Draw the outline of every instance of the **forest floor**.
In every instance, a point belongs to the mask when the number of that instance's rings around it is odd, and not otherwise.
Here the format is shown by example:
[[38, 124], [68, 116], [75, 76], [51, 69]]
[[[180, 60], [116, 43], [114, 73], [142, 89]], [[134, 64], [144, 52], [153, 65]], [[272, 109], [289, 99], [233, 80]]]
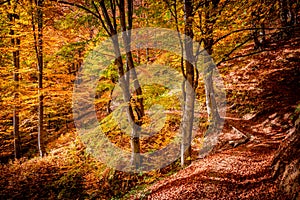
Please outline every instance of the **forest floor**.
[[[286, 135], [294, 130], [294, 117], [296, 108], [300, 100], [300, 37], [294, 37], [286, 42], [280, 43], [272, 50], [248, 57], [235, 60], [222, 65], [218, 67], [225, 81], [227, 96], [227, 110], [224, 127], [219, 139], [219, 143], [210, 155], [202, 159], [197, 159], [188, 167], [171, 176], [152, 185], [143, 192], [136, 196], [131, 196], [132, 199], [139, 199], [143, 197], [149, 199], [265, 199], [287, 199], [279, 191], [272, 177], [271, 161], [276, 151]], [[249, 141], [236, 147], [229, 145], [230, 140], [237, 141], [242, 138], [242, 133], [252, 137]], [[246, 47], [243, 51], [247, 51]]]

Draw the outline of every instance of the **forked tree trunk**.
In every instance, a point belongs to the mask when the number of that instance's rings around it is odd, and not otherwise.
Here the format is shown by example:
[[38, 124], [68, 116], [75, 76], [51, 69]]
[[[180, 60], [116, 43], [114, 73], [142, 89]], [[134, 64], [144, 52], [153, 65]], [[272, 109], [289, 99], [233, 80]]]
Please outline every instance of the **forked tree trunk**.
[[[129, 123], [131, 127], [131, 163], [137, 170], [141, 166], [141, 162], [142, 162], [140, 154], [140, 127], [142, 124], [142, 117], [145, 115], [142, 94], [142, 90], [138, 81], [136, 71], [134, 67], [133, 57], [132, 56], [130, 42], [131, 44], [131, 34], [130, 32], [132, 28], [133, 4], [133, 0], [127, 0], [127, 9], [125, 12], [126, 6], [124, 0], [121, 0], [118, 5], [120, 13], [120, 21], [122, 32], [122, 39], [125, 46], [126, 54], [126, 71], [131, 73], [126, 74], [128, 75], [127, 80], [124, 81], [123, 90], [124, 101], [129, 103], [127, 111], [127, 115]], [[132, 98], [130, 93], [129, 86], [130, 79], [129, 76], [132, 76], [134, 87], [137, 97], [136, 102], [139, 104], [135, 107], [135, 111], [130, 103]], [[134, 111], [136, 112], [137, 117], [135, 120]], [[127, 14], [127, 25], [126, 22], [126, 12]]]
[[[122, 59], [121, 55], [116, 58], [116, 64], [118, 68], [118, 71], [120, 78], [119, 80], [123, 95], [124, 102], [128, 102], [128, 107], [127, 105], [126, 111], [128, 122], [131, 128], [131, 146], [132, 150], [131, 159], [131, 165], [136, 169], [137, 169], [141, 166], [140, 147], [140, 142], [139, 138], [140, 134], [138, 127], [135, 124], [135, 118], [132, 107], [130, 103], [131, 96], [129, 88], [129, 84], [127, 80], [125, 78], [124, 68]], [[120, 47], [119, 42], [117, 37], [113, 37], [112, 40], [114, 47], [115, 55], [120, 55]]]
[[[57, 2], [68, 5], [75, 6], [88, 12], [89, 13], [94, 15], [100, 22], [102, 26], [110, 37], [112, 37], [116, 59], [115, 62], [117, 66], [120, 79], [121, 88], [123, 93], [124, 101], [128, 103], [128, 108], [126, 112], [129, 123], [132, 129], [131, 137], [132, 159], [132, 164], [135, 168], [139, 168], [141, 164], [140, 154], [139, 128], [138, 126], [141, 122], [141, 120], [144, 115], [144, 108], [142, 95], [142, 91], [139, 84], [135, 70], [132, 55], [130, 51], [130, 35], [123, 34], [122, 37], [124, 43], [127, 51], [126, 56], [126, 69], [124, 69], [124, 65], [120, 53], [120, 47], [118, 39], [115, 37], [117, 33], [118, 29], [119, 21], [121, 25], [122, 32], [126, 31], [130, 31], [132, 27], [133, 15], [133, 0], [127, 0], [126, 2], [123, 0], [118, 1], [114, 0], [107, 1], [95, 1], [93, 0], [90, 2], [93, 8], [89, 10], [89, 3], [86, 7], [80, 4], [57, 0]], [[130, 104], [131, 96], [129, 86], [129, 76], [131, 75], [134, 81], [134, 85], [136, 92], [137, 96], [137, 100], [139, 109], [134, 111], [138, 112], [137, 113], [138, 119], [135, 119], [134, 112]], [[130, 69], [131, 71], [130, 75], [126, 74]]]
[[119, 7], [120, 9], [120, 19], [122, 31], [122, 37], [126, 52], [126, 61], [127, 69], [130, 70], [130, 76], [132, 76], [134, 87], [137, 97], [138, 107], [137, 105], [138, 110], [136, 110], [136, 112], [138, 119], [138, 125], [141, 125], [141, 121], [143, 116], [145, 115], [144, 110], [143, 99], [142, 94], [142, 90], [139, 83], [136, 72], [133, 60], [133, 58], [131, 50], [131, 35], [132, 25], [133, 5], [133, 1], [129, 0], [126, 2], [128, 3], [127, 8], [127, 18], [128, 26], [127, 28], [126, 21], [125, 10], [125, 6], [123, 1], [120, 1]]

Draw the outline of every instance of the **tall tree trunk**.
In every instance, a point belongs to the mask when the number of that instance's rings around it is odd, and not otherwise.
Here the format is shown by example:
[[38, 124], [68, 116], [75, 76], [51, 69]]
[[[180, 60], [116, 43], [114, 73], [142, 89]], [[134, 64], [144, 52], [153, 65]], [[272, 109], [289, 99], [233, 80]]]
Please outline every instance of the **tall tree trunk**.
[[[206, 105], [209, 119], [209, 123], [214, 123], [219, 122], [220, 118], [215, 97], [215, 91], [214, 91], [212, 75], [213, 75], [214, 65], [212, 60], [209, 56], [209, 58], [205, 59], [205, 62], [209, 62], [204, 64], [208, 67], [204, 70], [204, 79], [206, 98]], [[212, 49], [214, 43], [213, 32], [214, 25], [217, 19], [216, 17], [217, 15], [217, 10], [220, 0], [216, 0], [211, 2], [210, 1], [206, 1], [205, 5], [204, 3], [205, 9], [205, 14], [204, 25], [205, 29], [204, 33], [206, 34], [203, 38], [204, 48], [210, 57], [211, 56], [212, 56], [213, 51], [213, 47]]]
[[[128, 70], [130, 70], [130, 74], [132, 77], [136, 94], [137, 94], [137, 101], [138, 105], [136, 106], [135, 107], [135, 111], [137, 115], [137, 119], [135, 121], [135, 118], [133, 114], [133, 108], [130, 104], [129, 107], [129, 115], [132, 120], [132, 122], [130, 122], [132, 130], [131, 137], [131, 143], [132, 155], [131, 159], [132, 161], [132, 165], [138, 168], [141, 166], [141, 158], [139, 154], [140, 152], [140, 127], [142, 124], [142, 118], [144, 115], [144, 108], [143, 103], [142, 92], [137, 76], [134, 66], [132, 55], [130, 51], [130, 42], [128, 39], [128, 35], [126, 35], [127, 34], [123, 32], [123, 40], [125, 45], [126, 51], [126, 62]], [[128, 93], [130, 98], [125, 101], [131, 103], [131, 97], [129, 89], [130, 85], [127, 85], [127, 90], [122, 92]]]
[[[75, 6], [86, 11], [96, 17], [100, 22], [102, 26], [111, 38], [113, 43], [115, 56], [116, 56], [115, 63], [117, 66], [120, 79], [119, 80], [121, 87], [123, 93], [124, 101], [128, 103], [126, 111], [127, 117], [132, 130], [131, 137], [132, 159], [132, 164], [135, 168], [139, 168], [141, 166], [140, 147], [139, 134], [140, 130], [139, 124], [141, 124], [141, 120], [144, 115], [144, 108], [141, 88], [137, 78], [137, 75], [134, 66], [132, 55], [130, 51], [130, 34], [124, 33], [122, 36], [123, 41], [127, 51], [126, 56], [126, 69], [124, 69], [124, 66], [120, 52], [120, 46], [118, 38], [116, 36], [118, 28], [117, 26], [118, 22], [117, 13], [120, 17], [121, 28], [123, 32], [127, 31], [132, 29], [133, 4], [133, 0], [127, 0], [125, 6], [125, 0], [121, 0], [97, 1], [92, 0], [90, 2], [95, 12], [88, 8], [82, 5], [76, 3], [72, 3], [65, 1], [57, 1], [60, 3]], [[134, 82], [134, 87], [136, 91], [137, 96], [137, 100], [139, 109], [134, 110], [130, 103], [131, 97], [129, 85], [130, 75], [131, 75]], [[134, 111], [137, 113], [138, 119], [136, 120], [134, 115]], [[132, 72], [126, 74], [130, 70]], [[117, 8], [119, 9], [117, 12]]]
[[211, 56], [212, 52], [212, 46], [213, 40], [211, 40], [211, 41], [204, 45], [209, 57], [210, 58], [205, 59], [205, 64], [207, 67], [204, 71], [204, 82], [206, 98], [206, 104], [208, 116], [209, 120], [208, 118], [209, 123], [217, 123], [220, 119], [219, 111], [218, 110], [216, 101], [215, 96], [214, 86], [212, 77], [213, 75], [213, 71], [215, 66], [210, 56]]
[[115, 55], [117, 55], [116, 62], [117, 68], [118, 66], [118, 71], [120, 78], [119, 82], [122, 90], [123, 96], [124, 101], [128, 103], [126, 110], [126, 111], [128, 122], [131, 128], [131, 146], [132, 150], [131, 161], [131, 165], [137, 169], [141, 166], [140, 147], [140, 139], [139, 141], [140, 132], [139, 128], [135, 123], [135, 118], [131, 104], [130, 105], [131, 96], [129, 88], [129, 84], [125, 77], [124, 68], [122, 59], [121, 55], [119, 42], [117, 37], [112, 37], [114, 47]]
[[131, 50], [131, 34], [130, 32], [132, 28], [133, 3], [132, 0], [128, 0], [127, 3], [127, 15], [128, 29], [126, 25], [125, 12], [125, 6], [123, 1], [120, 1], [120, 14], [122, 33], [123, 31], [122, 38], [125, 46], [126, 54], [126, 63], [128, 70], [130, 70], [134, 86], [134, 87], [137, 97], [138, 106], [136, 111], [138, 118], [138, 124], [141, 125], [141, 121], [143, 116], [145, 115], [144, 110], [143, 99], [142, 94], [142, 90], [139, 83], [136, 72], [133, 60], [133, 58]]
[[38, 71], [38, 147], [39, 155], [42, 157], [44, 153], [44, 149], [43, 138], [44, 138], [43, 117], [44, 112], [43, 101], [44, 98], [42, 90], [43, 88], [43, 0], [36, 0], [35, 3], [37, 9], [36, 13], [37, 25], [37, 36], [36, 33], [35, 17], [33, 13], [32, 14], [32, 25], [34, 37], [36, 55], [37, 59]]
[[[129, 104], [128, 113], [129, 122], [131, 125], [132, 130], [131, 137], [131, 145], [132, 153], [131, 160], [132, 164], [135, 168], [139, 168], [141, 166], [140, 147], [140, 127], [142, 124], [142, 119], [145, 114], [144, 112], [144, 108], [142, 94], [142, 90], [139, 83], [134, 65], [131, 49], [130, 42], [131, 44], [131, 34], [130, 32], [132, 28], [133, 0], [127, 0], [127, 25], [126, 21], [125, 0], [120, 0], [120, 2], [118, 5], [120, 13], [120, 20], [122, 32], [122, 37], [126, 52], [126, 72], [131, 71], [127, 78], [128, 78], [127, 83], [131, 82], [129, 76], [131, 76], [133, 81], [134, 87], [137, 97], [136, 101], [139, 105], [135, 106], [135, 111], [137, 115], [137, 120], [133, 113], [133, 107]], [[125, 88], [123, 90], [125, 101], [130, 103], [132, 98], [130, 94], [129, 88], [129, 84], [124, 84]], [[125, 96], [130, 95], [127, 97]]]
[[203, 58], [202, 56], [204, 66], [206, 67], [203, 72], [204, 78], [203, 76], [204, 82], [206, 101], [206, 105], [208, 116], [209, 128], [206, 133], [205, 137], [205, 141], [204, 145], [199, 153], [200, 157], [206, 156], [213, 147], [217, 135], [213, 133], [219, 133], [216, 129], [218, 126], [220, 121], [220, 117], [215, 96], [215, 92], [214, 88], [213, 77], [214, 68], [215, 66], [211, 57], [213, 52], [214, 39], [213, 35], [214, 27], [220, 13], [220, 0], [215, 0], [211, 1], [207, 0], [204, 0], [200, 10], [198, 12], [199, 20], [199, 24], [201, 35], [200, 46], [204, 46], [206, 52]]
[[42, 90], [43, 88], [43, 35], [42, 31], [43, 27], [43, 13], [42, 9], [43, 5], [43, 0], [38, 0], [37, 6], [38, 10], [37, 9], [38, 25], [38, 68], [39, 74], [38, 78], [39, 98], [38, 119], [39, 117], [38, 128], [38, 139], [39, 151], [41, 158], [43, 155], [44, 151], [43, 136], [44, 138], [43, 131], [43, 98], [44, 98]]
[[193, 49], [193, 7], [192, 0], [185, 0], [184, 5], [185, 37], [184, 44], [186, 57], [185, 64], [186, 71], [185, 92], [185, 98], [183, 116], [182, 133], [181, 156], [181, 166], [188, 166], [191, 162], [191, 142], [192, 132], [194, 117], [194, 105], [195, 101], [194, 82], [194, 71], [195, 71], [192, 61], [194, 60]]
[[[13, 78], [15, 86], [14, 90], [14, 98], [13, 119], [13, 126], [14, 146], [14, 155], [16, 159], [20, 158], [21, 156], [21, 140], [19, 128], [19, 108], [20, 104], [19, 93], [19, 80], [20, 60], [20, 50], [19, 52], [20, 44], [20, 40], [15, 34], [15, 32], [12, 28], [10, 31], [11, 38], [12, 36], [11, 42], [13, 49], [14, 47], [13, 54], [13, 61], [14, 69]], [[19, 19], [19, 15], [14, 12], [11, 14], [9, 14], [10, 23], [15, 24], [15, 19]], [[15, 11], [15, 5], [13, 10]]]
[[[213, 72], [213, 67], [214, 67], [213, 63], [207, 65], [210, 66], [205, 70], [204, 77], [204, 82], [206, 97], [206, 103], [207, 111], [209, 119], [208, 118], [209, 123], [216, 123], [220, 120], [219, 112], [218, 111], [217, 104], [215, 98], [215, 92], [213, 86], [213, 82], [212, 78]], [[216, 125], [218, 124], [214, 124]]]
[[[140, 146], [140, 142], [139, 138], [140, 134], [140, 128], [134, 123], [136, 122], [132, 106], [130, 103], [131, 102], [130, 85], [129, 83], [130, 79], [130, 73], [124, 73], [129, 71], [131, 67], [133, 72], [135, 71], [129, 45], [130, 43], [130, 36], [123, 32], [126, 31], [128, 26], [130, 31], [132, 24], [132, 1], [128, 0], [127, 6], [126, 8], [124, 0], [120, 0], [117, 4], [115, 0], [110, 0], [112, 16], [110, 19], [105, 3], [101, 0], [100, 5], [104, 18], [105, 22], [106, 30], [109, 36], [111, 36], [114, 48], [114, 52], [116, 57], [116, 64], [118, 68], [119, 77], [120, 77], [119, 81], [123, 94], [124, 101], [128, 103], [126, 111], [128, 122], [131, 128], [131, 147], [132, 151], [131, 160], [131, 165], [137, 170], [141, 165]], [[119, 10], [121, 26], [123, 33], [122, 38], [127, 51], [126, 56], [126, 70], [124, 70], [124, 66], [121, 55], [120, 49], [120, 45], [117, 36], [116, 38], [117, 30], [116, 5], [118, 6]], [[127, 10], [128, 24], [126, 24], [126, 14], [125, 7]], [[132, 77], [137, 80], [135, 72]], [[101, 16], [99, 14], [99, 20], [103, 21]], [[139, 90], [140, 88], [134, 88]]]

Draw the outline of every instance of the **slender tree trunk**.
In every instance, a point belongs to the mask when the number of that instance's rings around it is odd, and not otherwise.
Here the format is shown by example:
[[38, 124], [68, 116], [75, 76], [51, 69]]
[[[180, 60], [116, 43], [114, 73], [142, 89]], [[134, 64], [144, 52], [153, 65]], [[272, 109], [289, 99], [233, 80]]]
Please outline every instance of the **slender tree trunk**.
[[[20, 158], [21, 156], [21, 140], [19, 128], [19, 108], [20, 104], [19, 93], [19, 80], [20, 60], [20, 54], [19, 50], [20, 46], [20, 39], [16, 37], [15, 32], [12, 28], [10, 31], [11, 38], [12, 36], [11, 42], [13, 49], [14, 47], [13, 54], [13, 61], [14, 69], [13, 78], [15, 86], [14, 91], [15, 89], [14, 98], [13, 121], [13, 126], [14, 146], [14, 155], [16, 159]], [[19, 19], [19, 15], [18, 15], [14, 13], [8, 15], [11, 23], [13, 24], [15, 23], [15, 19]]]
[[[19, 94], [19, 73], [20, 67], [19, 50], [15, 50], [17, 51], [13, 52], [13, 57], [15, 69], [14, 74], [15, 90], [14, 103], [15, 101], [16, 105], [14, 105], [13, 124], [14, 128], [14, 144], [15, 154], [15, 158], [20, 158], [21, 156], [21, 140], [19, 126], [19, 106], [20, 101]], [[16, 43], [19, 47], [20, 43], [20, 39], [16, 39]]]
[[[114, 51], [116, 58], [115, 62], [118, 68], [119, 80], [120, 84], [123, 94], [124, 101], [128, 103], [126, 111], [128, 122], [131, 128], [131, 150], [132, 148], [131, 164], [136, 170], [141, 166], [140, 147], [140, 139], [139, 141], [140, 132], [139, 128], [135, 123], [135, 118], [132, 106], [130, 103], [131, 97], [129, 86], [130, 74], [124, 74], [129, 71], [128, 61], [130, 63], [130, 57], [127, 57], [128, 56], [132, 55], [126, 54], [127, 64], [126, 72], [124, 69], [124, 66], [121, 55], [119, 41], [117, 36], [116, 38], [117, 30], [116, 7], [116, 3], [119, 9], [121, 26], [123, 32], [127, 30], [126, 20], [125, 13], [125, 4], [124, 0], [119, 0], [118, 4], [114, 1], [110, 1], [111, 5], [112, 18], [110, 18], [105, 3], [101, 0], [100, 5], [105, 21], [105, 25], [109, 28], [106, 28], [108, 34], [112, 39]], [[132, 23], [132, 6], [129, 6], [133, 3], [129, 0], [128, 7], [127, 6], [128, 12], [128, 25], [130, 29], [132, 26], [131, 21]], [[123, 33], [122, 37], [127, 49], [129, 47], [126, 35]], [[99, 20], [103, 21], [102, 17], [100, 16]]]
[[213, 35], [214, 27], [220, 13], [219, 8], [220, 10], [220, 0], [214, 0], [212, 1], [204, 0], [200, 10], [198, 11], [199, 21], [199, 25], [202, 37], [199, 45], [203, 45], [206, 52], [203, 58], [202, 56], [204, 66], [206, 66], [203, 73], [206, 101], [206, 108], [207, 108], [209, 128], [206, 133], [205, 137], [205, 141], [204, 145], [199, 153], [200, 157], [206, 156], [212, 148], [215, 140], [216, 134], [212, 134], [219, 132], [214, 128], [217, 128], [218, 124], [220, 121], [220, 117], [215, 97], [215, 93], [213, 79], [213, 72], [215, 66], [211, 57], [213, 52], [214, 39]]
[[[206, 98], [206, 105], [210, 124], [211, 122], [215, 123], [217, 122], [221, 119], [220, 118], [215, 97], [215, 91], [214, 91], [212, 75], [213, 75], [214, 66], [213, 62], [211, 58], [206, 58], [205, 63], [207, 60], [206, 66], [209, 66], [205, 69], [204, 74], [204, 79]], [[203, 40], [204, 42], [204, 47], [209, 56], [212, 56], [213, 50], [213, 45], [214, 41], [213, 36], [213, 31], [214, 25], [216, 21], [217, 12], [216, 10], [218, 7], [220, 0], [216, 0], [211, 2], [213, 3], [210, 6], [210, 1], [206, 1], [205, 6], [205, 17], [204, 21], [205, 31], [204, 31], [206, 34]]]
[[[114, 52], [116, 57], [115, 64], [117, 65], [119, 76], [119, 80], [121, 87], [123, 93], [124, 101], [129, 103], [126, 110], [127, 117], [130, 125], [132, 129], [131, 137], [132, 157], [132, 164], [135, 168], [139, 168], [141, 166], [140, 149], [140, 144], [139, 137], [140, 127], [138, 126], [141, 122], [141, 120], [144, 115], [144, 108], [143, 104], [142, 91], [138, 81], [136, 72], [135, 72], [132, 55], [130, 51], [130, 35], [124, 34], [122, 36], [123, 41], [126, 47], [127, 52], [126, 55], [126, 70], [124, 70], [124, 66], [120, 52], [120, 47], [118, 39], [116, 36], [118, 28], [117, 26], [118, 22], [117, 14], [119, 14], [120, 18], [121, 28], [123, 32], [132, 29], [133, 4], [133, 0], [126, 0], [126, 6], [124, 0], [116, 1], [118, 0], [110, 0], [106, 2], [102, 1], [96, 1], [92, 0], [91, 4], [95, 10], [95, 12], [84, 6], [76, 3], [72, 3], [65, 1], [57, 1], [60, 3], [78, 7], [92, 14], [99, 19], [100, 23], [107, 33], [112, 39], [114, 47]], [[130, 75], [134, 81], [134, 85], [136, 92], [137, 96], [137, 100], [139, 109], [135, 110], [139, 119], [135, 120], [133, 108], [130, 103], [131, 97], [129, 85]], [[126, 73], [131, 69], [131, 73]], [[117, 13], [117, 7], [119, 9]], [[134, 124], [137, 123], [138, 125]]]
[[38, 128], [38, 140], [40, 156], [42, 157], [44, 152], [43, 153], [44, 149], [43, 138], [44, 138], [43, 131], [44, 133], [43, 126], [43, 109], [44, 111], [43, 102], [44, 97], [42, 92], [43, 86], [43, 31], [42, 33], [43, 25], [43, 10], [42, 12], [43, 4], [43, 0], [38, 0], [38, 5], [37, 3], [38, 11], [38, 48], [39, 51], [38, 56], [38, 68], [39, 74], [38, 78], [39, 98], [38, 119], [39, 117]]
[[[128, 79], [126, 84], [123, 86], [127, 87], [123, 89], [124, 97], [125, 101], [130, 103], [132, 98], [129, 89], [129, 84], [130, 80], [129, 76], [131, 76], [133, 81], [134, 87], [137, 97], [136, 102], [138, 103], [133, 112], [133, 107], [129, 104], [128, 110], [128, 114], [129, 122], [131, 125], [132, 130], [131, 137], [131, 144], [132, 154], [131, 158], [132, 164], [135, 168], [139, 168], [141, 165], [141, 158], [139, 154], [140, 152], [140, 127], [142, 124], [142, 119], [145, 114], [144, 112], [144, 108], [142, 94], [142, 90], [140, 86], [134, 66], [133, 58], [132, 56], [130, 42], [131, 44], [131, 32], [132, 27], [133, 4], [132, 0], [127, 0], [127, 25], [126, 22], [126, 17], [125, 4], [124, 0], [121, 0], [119, 4], [118, 4], [120, 12], [120, 20], [122, 32], [122, 37], [126, 52], [126, 69], [127, 73], [130, 69], [130, 74], [128, 74]], [[135, 111], [137, 115], [137, 119], [135, 121], [134, 111]]]
[[193, 18], [192, 20], [193, 14], [193, 5], [191, 0], [184, 0], [184, 9], [185, 17], [184, 15], [185, 25], [185, 39], [184, 43], [185, 49], [184, 48], [187, 59], [185, 61], [186, 75], [185, 88], [184, 86], [186, 96], [184, 104], [183, 118], [182, 133], [181, 156], [181, 166], [188, 166], [191, 162], [191, 142], [194, 114], [195, 93], [194, 90], [194, 68], [193, 63], [190, 62], [194, 60], [193, 49]]
[[[220, 120], [220, 116], [218, 110], [216, 101], [215, 97], [215, 93], [213, 85], [213, 79], [212, 79], [214, 67], [215, 67], [211, 58], [209, 58], [205, 59], [205, 61], [209, 62], [204, 64], [208, 67], [204, 70], [204, 82], [206, 98], [206, 104], [208, 116], [209, 120], [208, 118], [209, 123], [215, 123], [219, 121]], [[206, 45], [205, 43], [206, 50], [208, 54], [208, 56], [211, 56], [212, 52], [212, 46], [213, 40], [211, 39]]]
[[[140, 134], [140, 127], [142, 124], [142, 118], [144, 115], [144, 107], [143, 103], [142, 92], [137, 76], [134, 66], [131, 51], [130, 53], [130, 49], [126, 54], [127, 64], [130, 71], [130, 75], [131, 75], [133, 80], [134, 86], [137, 96], [137, 101], [138, 105], [136, 106], [135, 107], [135, 111], [137, 115], [137, 119], [135, 120], [134, 118], [132, 106], [130, 104], [129, 111], [130, 117], [133, 121], [132, 123], [131, 121], [132, 127], [131, 141], [132, 155], [132, 165], [134, 165], [138, 169], [141, 165], [141, 159], [139, 155], [140, 151], [140, 138], [139, 140]], [[129, 85], [127, 86], [129, 95], [129, 103], [131, 99], [131, 96], [129, 92]], [[124, 42], [126, 46], [130, 43], [126, 43], [126, 41], [124, 41]]]
[[131, 44], [130, 46], [131, 40], [131, 34], [130, 32], [132, 28], [132, 23], [133, 5], [133, 1], [129, 0], [127, 2], [127, 13], [128, 29], [126, 25], [125, 12], [125, 6], [123, 1], [120, 1], [120, 17], [122, 32], [123, 30], [122, 37], [125, 46], [126, 54], [126, 63], [128, 70], [130, 70], [135, 90], [136, 93], [138, 97], [137, 96], [138, 108], [137, 112], [138, 120], [138, 124], [141, 125], [141, 121], [143, 116], [145, 115], [142, 94], [142, 90], [139, 83], [136, 72], [133, 60], [133, 58], [131, 50]]
[[128, 122], [131, 128], [131, 145], [132, 151], [131, 162], [132, 166], [136, 168], [137, 169], [141, 166], [140, 147], [140, 142], [139, 138], [140, 134], [139, 128], [135, 123], [135, 118], [133, 110], [131, 104], [130, 105], [131, 96], [129, 88], [129, 83], [125, 76], [124, 67], [121, 55], [119, 42], [117, 37], [112, 37], [112, 41], [114, 46], [115, 55], [117, 55], [116, 62], [117, 68], [118, 66], [118, 71], [120, 79], [119, 80], [123, 95], [123, 97], [124, 101], [128, 103], [126, 110], [126, 111]]
[[206, 103], [207, 111], [209, 119], [209, 123], [217, 123], [220, 119], [219, 113], [217, 108], [217, 104], [215, 98], [215, 92], [213, 86], [212, 73], [213, 75], [213, 64], [211, 64], [211, 65], [206, 71], [205, 69], [204, 78], [204, 82], [206, 97]]
[[39, 155], [42, 157], [44, 153], [44, 149], [43, 138], [44, 138], [43, 117], [44, 112], [43, 101], [44, 98], [42, 90], [43, 88], [43, 29], [43, 0], [36, 0], [35, 4], [37, 8], [36, 16], [37, 20], [37, 35], [36, 37], [35, 21], [34, 14], [32, 14], [32, 25], [34, 37], [35, 44], [36, 58], [37, 56], [38, 66], [38, 147]]
[[[220, 116], [218, 110], [216, 101], [215, 97], [215, 93], [213, 85], [213, 81], [212, 77], [213, 73], [214, 65], [212, 62], [211, 58], [207, 58], [209, 59], [204, 59], [209, 63], [206, 63], [206, 66], [208, 66], [204, 71], [204, 82], [206, 97], [206, 104], [209, 121], [209, 123], [214, 123], [219, 121], [220, 120]], [[206, 50], [209, 56], [211, 56], [212, 52], [212, 49], [210, 44], [208, 45], [204, 45], [207, 46]]]

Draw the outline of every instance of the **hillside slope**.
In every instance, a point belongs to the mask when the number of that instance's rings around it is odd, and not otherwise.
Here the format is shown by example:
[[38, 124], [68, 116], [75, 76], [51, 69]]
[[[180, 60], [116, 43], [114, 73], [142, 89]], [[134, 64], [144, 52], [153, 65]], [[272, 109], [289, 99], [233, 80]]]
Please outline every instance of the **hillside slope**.
[[[70, 124], [69, 129], [62, 129], [56, 133], [60, 135], [48, 144], [49, 154], [42, 158], [37, 157], [32, 159], [26, 158], [0, 165], [0, 199], [114, 199], [118, 198], [129, 199], [229, 199], [289, 199], [280, 192], [275, 180], [272, 175], [271, 163], [276, 151], [286, 136], [294, 131], [295, 111], [300, 102], [300, 34], [298, 33], [292, 39], [280, 44], [272, 50], [248, 57], [225, 63], [219, 69], [224, 78], [227, 94], [227, 114], [224, 127], [217, 146], [211, 154], [204, 158], [193, 161], [192, 165], [167, 178], [163, 179], [178, 170], [177, 164], [146, 174], [128, 174], [108, 168], [97, 161], [85, 152], [85, 148], [77, 136], [75, 127]], [[249, 141], [238, 143], [241, 138], [241, 133], [252, 136]], [[138, 194], [132, 195], [138, 188], [155, 183]], [[238, 142], [234, 148], [229, 141]], [[241, 51], [247, 51], [247, 48], [254, 48], [250, 45]], [[158, 178], [163, 180], [157, 182]]]
[[[224, 76], [228, 98], [228, 107], [223, 132], [220, 136], [220, 140], [215, 152], [203, 159], [199, 159], [187, 168], [182, 170], [176, 174], [149, 187], [147, 191], [136, 196], [132, 196], [132, 199], [139, 199], [143, 197], [150, 199], [262, 199], [289, 199], [277, 189], [276, 182], [272, 177], [271, 163], [275, 153], [283, 139], [290, 133], [294, 131], [295, 110], [300, 100], [300, 38], [298, 32], [295, 37], [284, 43], [280, 43], [275, 49], [249, 57], [232, 61], [221, 66], [220, 70]], [[250, 140], [234, 148], [229, 144], [229, 140], [238, 141], [241, 137], [241, 133], [252, 136]]]

